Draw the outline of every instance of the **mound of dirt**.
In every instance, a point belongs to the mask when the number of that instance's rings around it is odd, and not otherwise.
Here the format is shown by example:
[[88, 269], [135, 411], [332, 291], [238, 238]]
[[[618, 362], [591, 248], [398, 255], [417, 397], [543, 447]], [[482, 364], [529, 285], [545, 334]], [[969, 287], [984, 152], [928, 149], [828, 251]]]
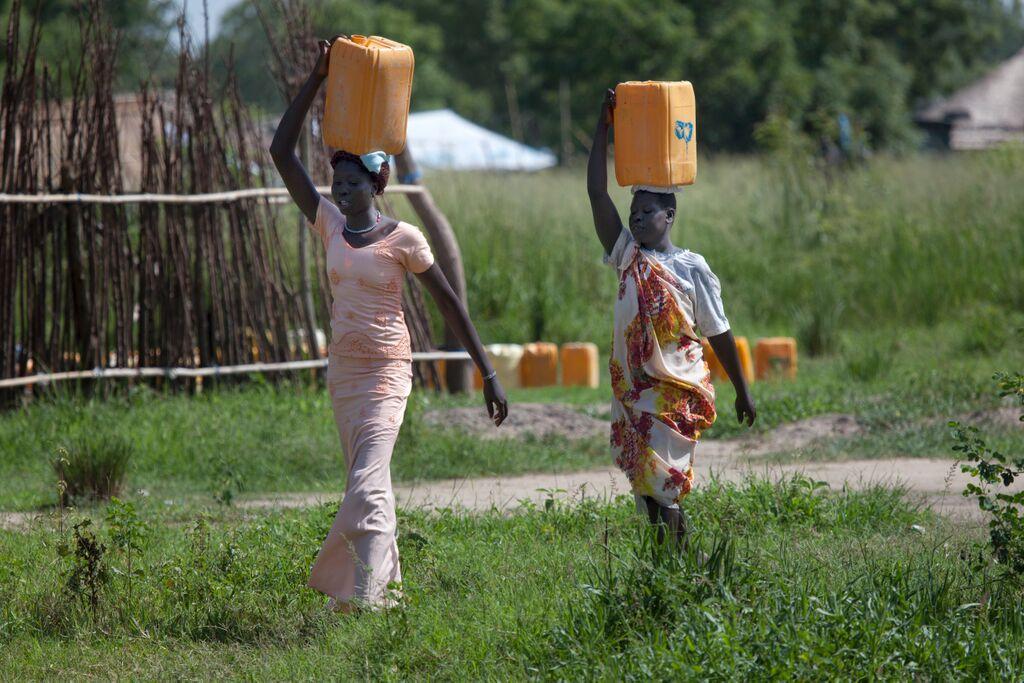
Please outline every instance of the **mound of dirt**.
[[429, 424], [447, 429], [462, 431], [484, 439], [509, 438], [517, 439], [527, 437], [541, 438], [558, 435], [570, 440], [587, 439], [595, 436], [607, 437], [609, 430], [608, 422], [591, 417], [568, 406], [557, 404], [517, 403], [510, 407], [510, 414], [500, 428], [495, 429], [483, 408], [479, 407], [430, 410], [424, 414], [424, 419]]
[[[513, 405], [509, 417], [499, 429], [495, 429], [482, 409], [476, 407], [429, 410], [423, 418], [431, 425], [466, 432], [485, 439], [561, 436], [570, 440], [598, 437], [607, 438], [610, 429], [608, 420], [593, 416], [604, 416], [607, 412], [607, 406], [582, 406], [578, 408], [558, 404], [518, 403]], [[705, 456], [742, 453], [746, 456], [798, 450], [821, 440], [853, 436], [862, 432], [863, 428], [853, 416], [845, 414], [825, 414], [790, 423], [783, 424], [767, 432], [735, 439], [701, 441], [700, 450]]]
[[754, 453], [763, 454], [778, 452], [786, 452], [800, 449], [822, 440], [855, 436], [863, 431], [863, 426], [850, 414], [825, 414], [789, 423], [785, 423], [763, 434], [744, 438], [743, 449], [746, 454]]

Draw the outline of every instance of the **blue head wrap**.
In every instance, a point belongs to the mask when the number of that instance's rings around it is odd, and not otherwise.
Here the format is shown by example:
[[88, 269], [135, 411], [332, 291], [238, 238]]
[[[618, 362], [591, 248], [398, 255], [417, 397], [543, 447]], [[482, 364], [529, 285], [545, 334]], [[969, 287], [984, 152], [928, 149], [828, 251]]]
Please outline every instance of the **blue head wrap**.
[[389, 155], [382, 151], [374, 151], [366, 154], [360, 155], [360, 159], [367, 170], [374, 174], [379, 173], [381, 167], [384, 162], [387, 161]]

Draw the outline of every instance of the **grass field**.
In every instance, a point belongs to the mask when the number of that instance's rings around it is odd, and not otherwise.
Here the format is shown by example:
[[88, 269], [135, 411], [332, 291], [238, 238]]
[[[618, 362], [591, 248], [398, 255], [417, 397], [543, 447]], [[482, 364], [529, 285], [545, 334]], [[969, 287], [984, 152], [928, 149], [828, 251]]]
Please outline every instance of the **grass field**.
[[[970, 538], [929, 514], [908, 508], [897, 491], [886, 488], [826, 495], [804, 479], [773, 485], [752, 481], [741, 487], [707, 487], [695, 494], [691, 508], [699, 547], [712, 555], [708, 565], [698, 566], [693, 553], [680, 559], [655, 555], [639, 539], [637, 519], [629, 503], [589, 501], [581, 505], [525, 510], [514, 516], [402, 513], [399, 542], [405, 568], [404, 609], [341, 619], [323, 613], [321, 598], [303, 587], [311, 558], [333, 515], [331, 507], [239, 519], [230, 511], [181, 511], [168, 517], [157, 502], [143, 503], [138, 517], [149, 529], [135, 558], [130, 599], [125, 553], [109, 549], [102, 559], [110, 571], [94, 612], [80, 592], [66, 587], [72, 559], [57, 554], [60, 534], [49, 527], [26, 533], [0, 532], [0, 641], [0, 670], [19, 677], [334, 679], [553, 679], [860, 678], [1005, 679], [1018, 675], [1024, 663], [1024, 620], [1015, 596], [969, 569]], [[109, 526], [99, 523], [93, 531], [111, 547]]]
[[[102, 403], [60, 394], [0, 415], [0, 510], [51, 509], [58, 495], [51, 462], [61, 444], [115, 435], [133, 446], [125, 493], [146, 529], [130, 572], [103, 504], [77, 508], [59, 533], [45, 517], [29, 530], [0, 532], [0, 678], [409, 678], [476, 679], [933, 678], [1012, 679], [1024, 668], [1024, 623], [1017, 595], [972, 568], [981, 529], [962, 528], [908, 505], [898, 489], [826, 492], [806, 480], [703, 486], [688, 500], [700, 546], [713, 555], [711, 566], [653, 556], [639, 538], [632, 507], [624, 500], [523, 509], [511, 516], [400, 511], [400, 543], [405, 571], [406, 606], [393, 612], [336, 620], [304, 585], [310, 562], [333, 516], [333, 509], [247, 514], [216, 499], [293, 491], [342, 492], [341, 455], [326, 393], [305, 375], [286, 383], [209, 387], [199, 396], [159, 394], [140, 387]], [[801, 350], [798, 380], [754, 383], [759, 419], [754, 432], [823, 413], [850, 413], [863, 428], [858, 435], [772, 456], [780, 460], [953, 455], [946, 420], [975, 418], [1002, 405], [993, 395], [992, 373], [1024, 368], [1024, 192], [1024, 152], [1006, 151], [982, 155], [885, 159], [828, 178], [794, 162], [726, 158], [703, 164], [700, 183], [682, 195], [677, 243], [703, 253], [722, 280], [728, 314], [738, 335], [797, 335]], [[614, 275], [601, 265], [579, 169], [526, 176], [433, 176], [427, 180], [458, 233], [466, 264], [472, 314], [486, 341], [593, 340], [606, 350]], [[480, 441], [472, 435], [430, 426], [422, 417], [430, 409], [480, 404], [480, 396], [451, 397], [416, 391], [391, 466], [396, 481], [575, 470], [610, 465], [605, 438]], [[94, 612], [71, 580], [70, 524], [91, 517], [109, 570]], [[599, 389], [512, 390], [510, 403], [558, 401], [600, 416], [610, 394], [605, 376]], [[718, 383], [720, 419], [706, 439], [738, 437], [729, 384]], [[987, 426], [989, 443], [1009, 453], [1024, 452], [1024, 430]]]

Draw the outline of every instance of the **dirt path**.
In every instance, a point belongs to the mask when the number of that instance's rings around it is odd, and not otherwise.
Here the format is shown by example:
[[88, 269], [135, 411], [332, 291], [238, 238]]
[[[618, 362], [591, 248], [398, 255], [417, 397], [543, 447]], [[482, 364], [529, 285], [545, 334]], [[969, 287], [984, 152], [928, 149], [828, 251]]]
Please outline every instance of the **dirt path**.
[[[846, 486], [857, 489], [877, 484], [906, 486], [912, 500], [932, 507], [936, 512], [959, 518], [977, 517], [975, 503], [958, 495], [968, 479], [950, 459], [894, 458], [889, 459], [777, 464], [756, 464], [737, 459], [709, 466], [698, 474], [706, 480], [712, 476], [724, 481], [737, 482], [749, 475], [765, 476], [774, 481], [800, 472], [813, 479], [826, 482], [833, 490]], [[428, 509], [455, 508], [470, 511], [500, 510], [512, 511], [526, 501], [541, 505], [549, 497], [561, 500], [578, 500], [584, 497], [605, 499], [630, 492], [625, 477], [615, 468], [604, 468], [572, 473], [535, 473], [513, 476], [451, 479], [396, 486], [396, 497], [400, 506]], [[335, 495], [319, 494], [283, 494], [275, 497], [243, 501], [238, 504], [245, 508], [281, 508], [304, 507], [337, 500]]]
[[[698, 487], [712, 477], [735, 483], [752, 474], [776, 480], [799, 473], [828, 484], [833, 490], [848, 486], [856, 489], [878, 484], [905, 486], [911, 498], [953, 518], [969, 519], [981, 517], [974, 502], [959, 495], [968, 480], [950, 458], [894, 458], [821, 462], [769, 463], [757, 460], [760, 455], [799, 450], [819, 441], [856, 435], [863, 429], [851, 416], [830, 414], [786, 424], [760, 435], [730, 440], [715, 440], [702, 443], [697, 450]], [[510, 476], [450, 479], [395, 486], [396, 497], [400, 506], [433, 509], [454, 507], [469, 511], [514, 510], [524, 501], [541, 504], [550, 497], [562, 500], [577, 500], [583, 497], [609, 498], [630, 492], [624, 476], [614, 466], [573, 473], [538, 473]], [[574, 438], [607, 433], [607, 423], [564, 406], [521, 404], [516, 406], [518, 418], [503, 435], [509, 437], [558, 433]], [[237, 505], [246, 510], [305, 507], [337, 501], [339, 495], [323, 493], [299, 493], [240, 500]], [[477, 408], [444, 411], [444, 424], [455, 429], [494, 433]], [[0, 512], [0, 528], [23, 528], [42, 513], [26, 512]], [[428, 415], [426, 419], [440, 422], [441, 416]], [[1023, 480], [1013, 490], [1024, 488]]]
[[[975, 502], [960, 495], [968, 479], [951, 458], [913, 458], [901, 457], [823, 462], [767, 463], [756, 458], [772, 453], [797, 451], [817, 442], [857, 435], [864, 430], [851, 415], [827, 414], [779, 426], [768, 432], [745, 438], [702, 442], [697, 451], [698, 486], [712, 477], [735, 483], [752, 474], [776, 480], [800, 473], [840, 490], [844, 485], [857, 489], [879, 484], [905, 486], [912, 500], [928, 506], [942, 514], [963, 519], [980, 518]], [[549, 497], [572, 500], [587, 497], [609, 498], [630, 492], [624, 476], [614, 466], [575, 473], [532, 473], [523, 475], [442, 480], [396, 486], [396, 497], [400, 506], [434, 509], [453, 507], [473, 511], [516, 509], [524, 500], [541, 505]], [[607, 434], [608, 422], [578, 412], [569, 407], [538, 404], [517, 404], [516, 420], [502, 426], [505, 437], [540, 436], [556, 433], [577, 437]], [[440, 411], [426, 416], [428, 420], [454, 429], [467, 430], [488, 438], [495, 433], [477, 408]], [[239, 504], [253, 508], [306, 506], [336, 499], [327, 494], [285, 494], [272, 498], [245, 501]]]

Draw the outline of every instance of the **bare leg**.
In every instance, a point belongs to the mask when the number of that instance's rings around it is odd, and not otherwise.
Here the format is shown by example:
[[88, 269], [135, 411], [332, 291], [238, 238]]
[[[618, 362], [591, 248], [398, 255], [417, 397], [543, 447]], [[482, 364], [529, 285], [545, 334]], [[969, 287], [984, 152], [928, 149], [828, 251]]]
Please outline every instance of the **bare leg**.
[[688, 527], [685, 516], [681, 509], [664, 507], [657, 503], [653, 498], [645, 496], [644, 499], [650, 524], [657, 526], [657, 541], [659, 545], [665, 542], [666, 530], [671, 537], [676, 547], [681, 551], [686, 549], [688, 538]]

